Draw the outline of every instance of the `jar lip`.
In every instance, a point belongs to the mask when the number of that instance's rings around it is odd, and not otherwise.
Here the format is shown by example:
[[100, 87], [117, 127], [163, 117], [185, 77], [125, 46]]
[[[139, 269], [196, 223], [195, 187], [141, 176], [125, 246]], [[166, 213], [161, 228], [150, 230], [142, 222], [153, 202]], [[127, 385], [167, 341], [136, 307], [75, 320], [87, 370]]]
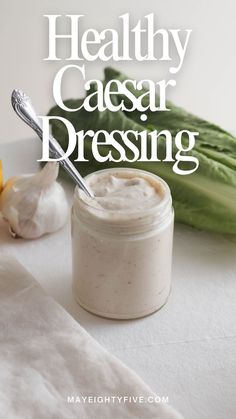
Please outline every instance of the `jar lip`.
[[86, 208], [98, 212], [96, 213], [111, 215], [117, 214], [124, 215], [128, 215], [129, 217], [141, 215], [142, 214], [149, 215], [153, 213], [160, 212], [167, 207], [171, 207], [172, 201], [170, 189], [167, 183], [160, 177], [150, 172], [141, 169], [124, 167], [119, 168], [108, 168], [99, 170], [91, 173], [85, 177], [85, 180], [93, 176], [98, 175], [98, 176], [104, 173], [127, 173], [136, 174], [142, 177], [153, 181], [160, 185], [163, 193], [163, 198], [155, 205], [150, 208], [140, 209], [130, 211], [119, 209], [109, 209], [97, 207], [96, 205], [93, 205], [94, 200], [89, 197], [80, 189], [78, 185], [76, 186], [74, 194], [74, 200], [81, 204]]

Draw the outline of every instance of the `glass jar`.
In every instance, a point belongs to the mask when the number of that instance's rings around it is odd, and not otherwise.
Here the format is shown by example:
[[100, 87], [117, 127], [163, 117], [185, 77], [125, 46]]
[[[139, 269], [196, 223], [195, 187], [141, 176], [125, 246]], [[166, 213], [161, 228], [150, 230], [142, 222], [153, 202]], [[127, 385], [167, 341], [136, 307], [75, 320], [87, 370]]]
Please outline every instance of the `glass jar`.
[[161, 308], [166, 302], [170, 293], [171, 283], [172, 248], [174, 215], [169, 187], [161, 178], [153, 174], [137, 169], [107, 169], [96, 172], [87, 176], [87, 180], [109, 173], [113, 175], [145, 178], [152, 185], [157, 185], [162, 192], [162, 197], [159, 203], [154, 207], [142, 210], [135, 209], [131, 212], [119, 212], [96, 207], [91, 199], [86, 201], [81, 195], [81, 191], [76, 187], [72, 211], [72, 243], [73, 265], [73, 292], [78, 303], [87, 310], [93, 313], [104, 317], [120, 319], [130, 319], [145, 316]]

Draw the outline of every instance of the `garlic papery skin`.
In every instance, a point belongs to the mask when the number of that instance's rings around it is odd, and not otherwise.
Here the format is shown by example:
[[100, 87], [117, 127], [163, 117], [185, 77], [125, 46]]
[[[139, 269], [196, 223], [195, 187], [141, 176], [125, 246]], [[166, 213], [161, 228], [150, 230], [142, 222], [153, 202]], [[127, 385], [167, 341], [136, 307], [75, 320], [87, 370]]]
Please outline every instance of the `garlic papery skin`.
[[34, 239], [48, 233], [51, 233], [63, 227], [68, 219], [69, 211], [69, 207], [64, 189], [56, 180], [58, 175], [59, 165], [57, 162], [48, 162], [41, 171], [35, 174], [31, 174], [10, 178], [6, 183], [0, 196], [0, 210], [5, 220], [9, 223], [9, 227], [12, 235], [28, 239]]

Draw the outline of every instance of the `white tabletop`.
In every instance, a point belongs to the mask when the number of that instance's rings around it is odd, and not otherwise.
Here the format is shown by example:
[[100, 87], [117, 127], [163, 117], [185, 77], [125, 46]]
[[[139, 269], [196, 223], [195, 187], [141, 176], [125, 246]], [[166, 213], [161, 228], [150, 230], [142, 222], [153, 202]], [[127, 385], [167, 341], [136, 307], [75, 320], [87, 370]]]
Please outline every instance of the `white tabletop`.
[[[13, 255], [33, 274], [47, 292], [52, 296], [95, 338], [104, 346], [138, 373], [157, 394], [164, 397], [188, 419], [236, 419], [235, 383], [236, 367], [236, 244], [225, 237], [198, 231], [178, 224], [175, 229], [174, 242], [173, 283], [171, 296], [166, 306], [154, 314], [145, 318], [131, 321], [119, 321], [100, 318], [85, 311], [75, 302], [71, 290], [71, 251], [69, 222], [61, 231], [33, 241], [17, 240], [10, 237], [6, 226], [0, 220], [0, 250]], [[0, 157], [3, 161], [4, 177], [21, 173], [35, 171], [38, 167], [37, 159], [40, 155], [40, 142], [34, 139], [15, 143], [1, 143], [0, 148]], [[65, 184], [70, 200], [73, 189], [71, 185]]]

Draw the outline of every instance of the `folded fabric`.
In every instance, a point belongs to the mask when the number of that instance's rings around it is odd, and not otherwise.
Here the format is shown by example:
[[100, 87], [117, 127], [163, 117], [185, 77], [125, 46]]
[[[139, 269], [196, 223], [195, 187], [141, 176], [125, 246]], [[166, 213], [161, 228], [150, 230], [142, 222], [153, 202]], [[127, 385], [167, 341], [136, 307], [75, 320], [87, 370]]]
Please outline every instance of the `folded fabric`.
[[50, 297], [45, 294], [41, 287], [34, 279], [16, 260], [9, 256], [1, 255], [0, 261], [0, 418], [9, 419], [72, 419], [76, 418], [117, 419], [135, 418], [146, 419], [179, 419], [183, 417], [168, 405], [155, 400], [155, 395], [147, 385], [133, 372], [99, 345], [63, 308]]

